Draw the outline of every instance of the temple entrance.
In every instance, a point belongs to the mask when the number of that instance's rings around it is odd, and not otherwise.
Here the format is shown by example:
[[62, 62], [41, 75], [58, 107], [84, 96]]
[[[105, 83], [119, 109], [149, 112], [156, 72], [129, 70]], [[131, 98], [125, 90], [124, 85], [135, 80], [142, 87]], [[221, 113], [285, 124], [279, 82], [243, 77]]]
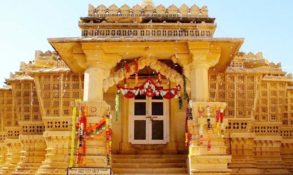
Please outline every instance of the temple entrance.
[[134, 99], [130, 100], [129, 109], [129, 142], [133, 144], [166, 144], [169, 139], [169, 100], [163, 99], [163, 96], [146, 97], [145, 95], [137, 95]]

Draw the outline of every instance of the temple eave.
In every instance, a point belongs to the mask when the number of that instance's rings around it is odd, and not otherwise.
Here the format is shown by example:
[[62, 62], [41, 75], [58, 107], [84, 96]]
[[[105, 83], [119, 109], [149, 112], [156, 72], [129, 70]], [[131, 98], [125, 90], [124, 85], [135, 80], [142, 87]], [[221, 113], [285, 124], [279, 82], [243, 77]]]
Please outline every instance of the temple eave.
[[221, 72], [225, 70], [230, 63], [233, 58], [238, 51], [245, 39], [239, 38], [208, 38], [186, 39], [179, 40], [173, 38], [161, 40], [157, 38], [154, 38], [146, 40], [141, 38], [123, 38], [111, 39], [107, 38], [103, 39], [99, 38], [49, 38], [48, 40], [54, 49], [59, 53], [71, 70], [75, 72], [83, 72], [86, 68], [86, 61], [84, 55], [84, 49], [94, 49], [99, 47], [107, 54], [116, 54], [120, 55], [124, 59], [131, 59], [143, 56], [147, 54], [162, 59], [168, 59], [176, 54], [184, 54], [189, 56], [190, 52], [188, 49], [188, 43], [193, 43], [206, 44], [220, 48], [221, 52], [220, 60], [214, 67], [215, 70]]

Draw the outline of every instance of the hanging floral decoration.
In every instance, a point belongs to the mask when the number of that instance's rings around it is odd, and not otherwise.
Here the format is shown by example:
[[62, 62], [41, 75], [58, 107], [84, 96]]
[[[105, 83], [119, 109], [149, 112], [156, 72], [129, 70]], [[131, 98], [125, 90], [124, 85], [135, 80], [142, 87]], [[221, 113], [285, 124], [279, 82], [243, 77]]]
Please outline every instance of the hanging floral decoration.
[[[198, 115], [199, 135], [199, 145], [205, 144], [206, 142], [208, 151], [211, 150], [212, 146], [212, 138], [213, 134], [217, 133], [219, 136], [224, 137], [224, 132], [225, 128], [224, 121], [224, 109], [220, 107], [212, 107], [208, 105], [205, 107], [201, 105], [198, 105], [197, 110]], [[206, 137], [203, 136], [205, 135]]]
[[79, 116], [76, 128], [77, 128], [77, 132], [78, 138], [77, 136], [78, 141], [77, 154], [77, 160], [76, 158], [77, 164], [81, 165], [85, 164], [86, 148], [86, 132], [87, 120], [87, 116], [88, 108], [85, 106], [81, 106], [80, 109], [80, 116]]
[[148, 78], [141, 86], [139, 86], [132, 88], [128, 88], [124, 86], [124, 87], [120, 85], [117, 86], [118, 92], [121, 92], [122, 95], [127, 98], [133, 98], [138, 95], [145, 95], [148, 97], [161, 96], [166, 99], [170, 99], [176, 97], [177, 97], [180, 95], [179, 93], [181, 89], [181, 87], [182, 86], [178, 85], [176, 87], [168, 89], [164, 89], [163, 87], [157, 85], [152, 78]]
[[211, 117], [211, 115], [210, 106], [207, 106], [207, 149], [210, 150], [212, 145], [211, 146], [211, 142], [212, 132], [211, 134], [212, 130]]
[[199, 144], [203, 144], [203, 140], [204, 128], [203, 120], [202, 120], [204, 117], [205, 110], [203, 106], [201, 105], [199, 105], [198, 110], [198, 114], [199, 118], [198, 116], [199, 120], [198, 118], [199, 122]]
[[118, 121], [119, 113], [120, 103], [120, 99], [119, 98], [120, 94], [121, 93], [117, 92], [115, 98], [115, 115], [116, 121]]
[[162, 83], [162, 76], [160, 72], [158, 72], [158, 82], [157, 80], [158, 84], [160, 84]]
[[110, 158], [111, 153], [112, 137], [112, 132], [110, 120], [112, 118], [110, 114], [103, 117], [100, 121], [95, 124], [91, 123], [87, 123], [88, 110], [88, 106], [84, 105], [80, 105], [79, 114], [79, 116], [74, 123], [76, 123], [75, 127], [77, 138], [76, 136], [77, 141], [76, 152], [77, 157], [76, 160], [76, 164], [80, 165], [84, 165], [85, 163], [87, 150], [86, 149], [86, 141], [95, 137], [96, 136], [100, 136], [104, 134], [106, 138], [107, 143], [106, 147], [107, 151], [108, 163], [112, 162], [111, 161]]
[[192, 111], [193, 113], [192, 104], [192, 100], [189, 100], [188, 98], [188, 104], [186, 110], [185, 126], [185, 146], [187, 147], [189, 146], [192, 139], [192, 134], [189, 130], [188, 125], [188, 120], [192, 120], [193, 118], [193, 116]]
[[[178, 84], [183, 85], [183, 79], [182, 75], [175, 70], [171, 68], [167, 65], [163, 63], [156, 58], [152, 57], [143, 57], [131, 63], [124, 65], [124, 67], [115, 72], [108, 78], [104, 80], [103, 87], [104, 91], [107, 91], [110, 87], [114, 86], [120, 82], [124, 80], [127, 81], [127, 78], [134, 74], [145, 67], [148, 66], [152, 69], [159, 72], [158, 78], [162, 75], [169, 78], [171, 80], [175, 83]], [[186, 83], [190, 83], [188, 82], [186, 81]], [[138, 76], [135, 77], [138, 78]]]
[[138, 84], [138, 74], [139, 68], [137, 60], [136, 59], [134, 64], [135, 74], [135, 86], [139, 85]]
[[224, 110], [220, 108], [219, 108], [215, 111], [216, 121], [216, 127], [218, 135], [221, 135], [219, 136], [224, 137], [224, 130], [225, 128], [223, 120], [224, 120]]
[[189, 99], [187, 91], [187, 81], [186, 83], [187, 79], [186, 81], [186, 77], [187, 76], [183, 75], [183, 95], [184, 99], [188, 100]]

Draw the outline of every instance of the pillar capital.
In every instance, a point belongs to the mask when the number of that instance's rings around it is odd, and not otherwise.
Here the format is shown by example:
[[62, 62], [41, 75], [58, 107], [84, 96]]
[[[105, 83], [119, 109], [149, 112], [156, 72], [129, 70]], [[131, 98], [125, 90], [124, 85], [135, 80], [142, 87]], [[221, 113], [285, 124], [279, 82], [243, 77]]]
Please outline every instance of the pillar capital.
[[209, 42], [188, 42], [188, 46], [192, 61], [190, 65], [190, 69], [191, 75], [190, 74], [191, 86], [191, 96], [192, 100], [197, 101], [206, 102], [209, 100], [208, 83], [208, 74], [209, 68], [216, 65], [219, 61], [221, 54], [221, 50], [220, 48], [215, 46]]
[[203, 66], [209, 68], [216, 65], [219, 61], [221, 54], [221, 48], [219, 47], [217, 47], [211, 43], [205, 42], [207, 43], [193, 42], [189, 42], [188, 45], [189, 51], [191, 55], [192, 59], [192, 67], [196, 68], [198, 66]]
[[85, 54], [86, 62], [86, 66], [89, 67], [98, 67], [103, 69], [106, 71], [107, 71], [114, 67], [122, 58], [122, 56], [118, 54], [114, 53], [106, 53], [103, 49], [101, 45], [95, 44], [83, 43], [82, 46], [83, 53]]

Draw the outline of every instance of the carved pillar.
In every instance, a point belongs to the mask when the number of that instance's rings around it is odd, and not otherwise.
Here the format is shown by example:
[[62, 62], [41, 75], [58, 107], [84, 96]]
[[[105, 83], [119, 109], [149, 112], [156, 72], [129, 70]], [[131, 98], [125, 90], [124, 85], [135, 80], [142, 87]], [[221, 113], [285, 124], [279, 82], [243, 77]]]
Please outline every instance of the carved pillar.
[[[94, 65], [89, 66], [85, 72], [84, 77], [84, 102], [89, 106], [88, 125], [93, 124], [93, 125], [100, 121], [110, 108], [108, 104], [103, 100], [103, 81], [105, 76], [105, 69], [101, 68], [102, 64], [100, 66]], [[85, 164], [79, 166], [88, 167], [107, 167], [108, 163], [106, 145], [106, 139], [104, 134], [99, 136], [95, 136], [92, 138], [87, 140], [87, 150], [86, 155]]]
[[272, 133], [274, 132], [270, 131], [270, 136], [268, 133], [269, 129], [268, 128], [266, 132], [264, 135], [256, 133], [256, 135], [254, 139], [255, 145], [255, 159], [257, 166], [258, 171], [259, 169], [259, 174], [268, 174], [272, 175], [276, 174], [281, 175], [286, 175], [290, 174], [289, 170], [287, 169], [281, 156], [281, 149], [282, 137], [278, 135], [273, 135]]
[[[119, 55], [113, 54], [105, 54], [103, 50], [100, 45], [88, 43], [83, 43], [82, 48], [86, 58], [86, 63], [87, 67], [84, 74], [84, 97], [83, 102], [89, 106], [89, 113], [87, 121], [87, 125], [94, 125], [98, 122], [110, 111], [110, 107], [104, 100], [103, 94], [104, 94], [103, 86], [104, 84], [104, 79], [108, 77], [110, 73], [111, 68], [113, 68], [121, 58]], [[87, 140], [86, 146], [87, 148], [85, 164], [80, 166], [89, 167], [105, 167], [109, 166], [108, 163], [106, 146], [106, 139], [104, 134], [98, 136], [96, 135], [92, 138]]]
[[70, 140], [71, 132], [69, 131], [45, 131], [43, 135], [45, 139], [47, 147], [46, 159], [43, 162], [36, 174], [39, 175], [65, 175], [66, 173], [66, 169], [68, 166], [70, 150]]
[[208, 72], [211, 67], [216, 65], [218, 62], [220, 58], [221, 52], [220, 48], [218, 48], [210, 44], [206, 43], [196, 43], [198, 42], [192, 42], [188, 43], [190, 54], [191, 52], [192, 61], [189, 67], [190, 76], [189, 74], [188, 77], [190, 77], [191, 87], [191, 100], [199, 102], [199, 101], [206, 102], [209, 100]]
[[6, 160], [7, 149], [5, 143], [0, 143], [0, 166], [1, 168], [4, 164]]
[[46, 146], [45, 141], [42, 135], [20, 135], [19, 138], [21, 145], [21, 157], [20, 161], [17, 166], [15, 172], [11, 173], [14, 175], [24, 175], [22, 174], [30, 175], [34, 175], [41, 164], [41, 163], [45, 158], [45, 153]]
[[[104, 70], [101, 68], [97, 66], [89, 66], [91, 67], [87, 68], [84, 74], [84, 101], [90, 102], [93, 101], [98, 101], [103, 100], [103, 86], [104, 74]], [[102, 66], [101, 64], [100, 66]]]
[[6, 143], [7, 149], [6, 161], [5, 163], [0, 171], [0, 174], [3, 175], [10, 175], [15, 169], [20, 159], [20, 154], [21, 146], [20, 142], [18, 138], [9, 138], [5, 140], [5, 145]]
[[[206, 109], [209, 107], [211, 110], [211, 117], [210, 122], [214, 125], [215, 123], [215, 119], [214, 110], [217, 108], [225, 109], [226, 105], [225, 103], [215, 102], [208, 102], [209, 98], [208, 79], [208, 74], [209, 68], [217, 64], [220, 58], [221, 53], [220, 49], [215, 47], [209, 43], [204, 43], [190, 42], [188, 44], [190, 52], [192, 56], [192, 62], [190, 66], [190, 75], [189, 75], [191, 83], [191, 98], [193, 102], [192, 106], [193, 110], [193, 120], [188, 120], [188, 126], [189, 130], [192, 135], [192, 140], [189, 149], [189, 162], [190, 174], [203, 175], [227, 175], [231, 172], [227, 166], [231, 160], [231, 156], [226, 154], [226, 146], [223, 138], [216, 132], [214, 132], [215, 126], [213, 126], [209, 131], [207, 128], [208, 123], [207, 120], [207, 115], [200, 117], [199, 116], [198, 110], [200, 106]], [[202, 143], [199, 142], [199, 125], [201, 124], [203, 128], [202, 133]], [[211, 142], [212, 148], [208, 150], [208, 140], [212, 141]]]
[[5, 163], [6, 159], [7, 149], [5, 142], [6, 134], [6, 132], [0, 132], [0, 167], [2, 167]]
[[[208, 71], [210, 66], [208, 62], [206, 62], [203, 60], [196, 60], [195, 62], [194, 60], [191, 66], [191, 77], [190, 75], [191, 81], [191, 99], [194, 101], [200, 101], [205, 102], [209, 100], [208, 81]], [[200, 58], [199, 56], [195, 56], [194, 58]]]
[[240, 133], [236, 131], [232, 132], [234, 133], [230, 133], [230, 141], [231, 146], [230, 148], [232, 156], [232, 160], [229, 166], [232, 170], [232, 174], [255, 174], [259, 173], [257, 167], [256, 169], [256, 165], [254, 153], [254, 137], [255, 137], [254, 133], [248, 133], [250, 132], [244, 133]]

